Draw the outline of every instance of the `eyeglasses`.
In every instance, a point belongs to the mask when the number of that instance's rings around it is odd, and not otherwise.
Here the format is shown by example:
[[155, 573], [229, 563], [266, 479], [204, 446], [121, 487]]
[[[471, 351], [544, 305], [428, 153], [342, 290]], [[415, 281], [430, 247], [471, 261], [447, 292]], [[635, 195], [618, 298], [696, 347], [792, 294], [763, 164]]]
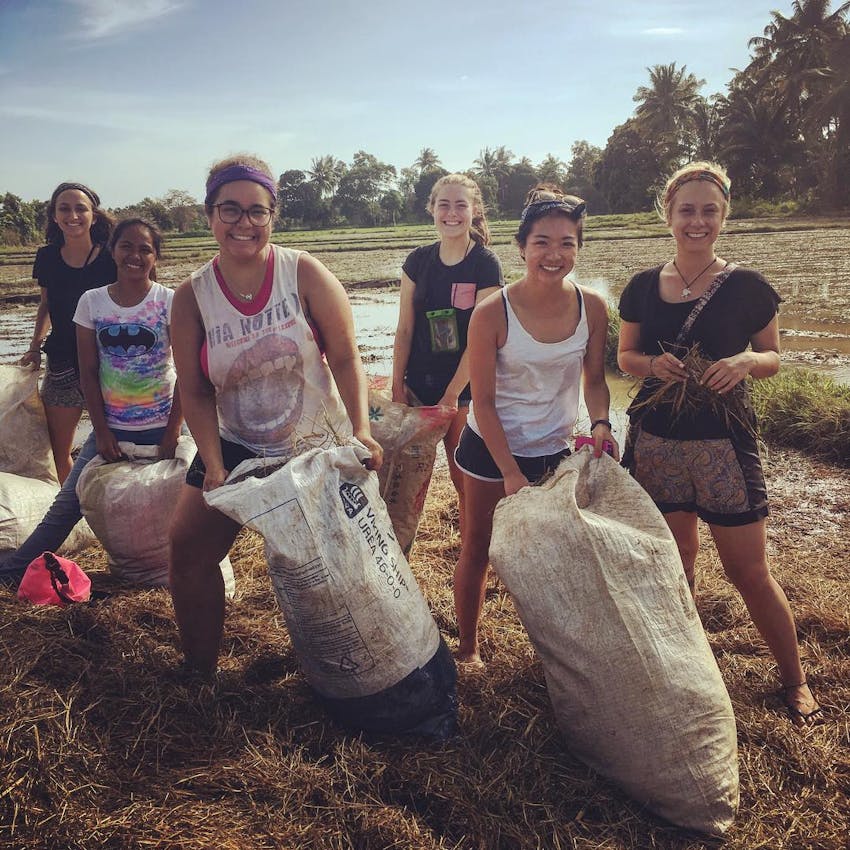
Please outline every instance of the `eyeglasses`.
[[254, 205], [247, 209], [243, 208], [234, 202], [224, 202], [222, 203], [213, 205], [217, 210], [220, 221], [227, 224], [234, 224], [240, 222], [243, 216], [247, 216], [248, 220], [252, 225], [260, 227], [268, 225], [274, 210], [260, 205]]

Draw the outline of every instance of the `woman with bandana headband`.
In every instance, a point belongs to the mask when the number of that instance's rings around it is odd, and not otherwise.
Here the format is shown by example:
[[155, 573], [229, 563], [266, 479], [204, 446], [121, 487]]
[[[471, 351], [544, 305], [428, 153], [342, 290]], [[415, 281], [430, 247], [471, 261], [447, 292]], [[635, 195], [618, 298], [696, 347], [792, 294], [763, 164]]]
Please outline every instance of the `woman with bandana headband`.
[[100, 199], [94, 191], [81, 183], [63, 182], [54, 190], [46, 211], [46, 244], [37, 251], [32, 274], [41, 287], [41, 299], [37, 310], [34, 333], [28, 350], [20, 360], [20, 365], [40, 367], [42, 350], [47, 354], [47, 367], [41, 390], [56, 469], [60, 485], [68, 476], [72, 467], [71, 453], [76, 428], [80, 420], [85, 403], [80, 381], [75, 329], [73, 317], [82, 292], [112, 283], [116, 280], [116, 266], [107, 248], [114, 221], [100, 207]]
[[352, 312], [342, 284], [317, 260], [306, 253], [270, 244], [277, 189], [268, 165], [253, 156], [239, 155], [214, 164], [206, 183], [205, 209], [220, 253], [192, 275], [175, 292], [173, 314], [173, 346], [185, 418], [199, 449], [177, 506], [171, 534], [170, 583], [187, 666], [206, 676], [215, 670], [224, 621], [224, 586], [219, 566], [240, 529], [236, 523], [205, 504], [203, 492], [217, 488], [242, 460], [260, 456], [287, 458], [313, 447], [333, 444], [337, 436], [355, 436], [369, 451], [368, 468], [379, 469], [383, 451], [370, 435], [366, 380], [355, 339]]
[[[730, 181], [721, 167], [704, 161], [687, 165], [671, 176], [659, 198], [659, 207], [675, 241], [675, 255], [668, 263], [635, 275], [620, 295], [621, 325], [618, 360], [622, 370], [644, 380], [630, 410], [631, 428], [624, 462], [661, 509], [678, 545], [687, 579], [693, 593], [695, 560], [699, 549], [698, 517], [708, 524], [726, 574], [742, 595], [753, 620], [777, 661], [782, 682], [782, 696], [793, 721], [801, 726], [814, 722], [821, 710], [808, 685], [802, 668], [794, 621], [786, 595], [770, 573], [766, 555], [767, 495], [756, 438], [756, 420], [749, 401], [747, 379], [774, 376], [779, 368], [778, 294], [758, 272], [733, 265], [717, 255], [714, 247], [730, 209]], [[648, 408], [642, 404], [666, 382], [685, 382], [688, 373], [681, 358], [696, 343], [702, 356], [712, 361], [699, 380], [707, 388], [738, 401], [747, 421], [727, 420], [706, 407], [674, 409], [667, 402]]]
[[497, 501], [542, 478], [570, 453], [568, 446], [577, 419], [580, 385], [592, 424], [595, 457], [601, 456], [604, 441], [610, 441], [614, 455], [619, 456], [608, 419], [610, 398], [604, 371], [604, 354], [608, 322], [605, 302], [600, 295], [570, 280], [582, 239], [585, 202], [543, 183], [528, 194], [516, 238], [527, 271], [521, 279], [483, 300], [473, 313], [469, 326], [468, 343], [472, 404], [454, 459], [465, 476], [466, 521], [462, 536], [462, 550], [454, 575], [454, 594], [459, 633], [458, 662], [481, 666], [477, 631], [484, 596], [493, 514]]

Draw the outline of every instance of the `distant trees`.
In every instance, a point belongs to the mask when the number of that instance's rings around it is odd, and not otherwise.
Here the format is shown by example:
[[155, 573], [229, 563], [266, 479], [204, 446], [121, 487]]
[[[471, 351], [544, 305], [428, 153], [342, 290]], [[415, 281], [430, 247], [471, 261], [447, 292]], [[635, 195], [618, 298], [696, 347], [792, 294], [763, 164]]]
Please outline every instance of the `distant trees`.
[[[770, 200], [791, 199], [817, 210], [848, 209], [850, 197], [850, 0], [833, 9], [830, 0], [794, 0], [789, 16], [773, 11], [762, 34], [749, 39], [750, 61], [744, 69], [734, 73], [723, 94], [701, 95], [704, 81], [677, 62], [647, 67], [648, 80], [634, 92], [634, 113], [614, 128], [603, 149], [582, 140], [573, 143], [568, 160], [554, 150], [535, 166], [526, 156], [518, 157], [505, 145], [483, 147], [467, 171], [479, 184], [490, 218], [518, 216], [528, 189], [537, 182], [550, 182], [586, 199], [592, 213], [650, 210], [656, 191], [669, 172], [690, 159], [716, 159], [729, 170], [736, 196]], [[279, 174], [279, 227], [323, 227], [341, 224], [374, 225], [427, 220], [426, 204], [434, 182], [447, 172], [436, 149], [425, 146], [409, 166], [397, 169], [363, 150], [355, 152], [350, 165], [330, 154], [316, 156], [307, 170], [290, 169]], [[134, 205], [113, 211], [119, 216], [138, 215], [150, 219], [164, 230], [188, 231], [207, 227], [202, 205], [183, 190], [172, 189], [161, 198], [147, 198]], [[39, 242], [44, 230], [45, 202], [25, 202], [11, 192], [0, 196], [0, 243], [9, 245]]]
[[46, 202], [37, 201], [25, 202], [18, 196], [8, 192], [0, 199], [0, 244], [14, 246], [29, 244], [39, 241], [44, 237]]

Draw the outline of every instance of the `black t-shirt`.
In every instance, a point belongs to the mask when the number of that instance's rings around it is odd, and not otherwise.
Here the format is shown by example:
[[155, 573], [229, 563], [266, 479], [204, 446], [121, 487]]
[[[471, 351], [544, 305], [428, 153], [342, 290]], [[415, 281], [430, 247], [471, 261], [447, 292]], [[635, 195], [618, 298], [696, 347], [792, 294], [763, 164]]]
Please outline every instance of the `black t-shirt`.
[[414, 308], [415, 321], [405, 379], [416, 395], [426, 404], [438, 402], [453, 377], [466, 347], [469, 322], [478, 290], [504, 285], [503, 277], [499, 260], [492, 251], [476, 242], [463, 261], [448, 267], [439, 258], [440, 242], [415, 249], [406, 259], [402, 269], [415, 285]]
[[102, 246], [97, 256], [87, 265], [81, 268], [70, 267], [61, 257], [60, 246], [56, 244], [48, 244], [38, 249], [34, 263], [32, 277], [46, 290], [51, 324], [51, 331], [44, 345], [44, 350], [50, 358], [57, 362], [77, 364], [76, 330], [72, 319], [82, 292], [116, 282], [117, 270], [113, 259], [106, 247]]
[[[659, 295], [660, 266], [635, 275], [622, 292], [619, 304], [619, 315], [625, 321], [640, 324], [640, 348], [646, 354], [661, 354], [666, 350], [682, 356], [693, 343], [699, 343], [702, 355], [712, 361], [732, 356], [747, 349], [752, 336], [766, 327], [777, 313], [781, 298], [760, 273], [738, 266], [715, 293], [694, 323], [683, 348], [676, 348], [674, 343], [683, 324], [697, 302], [667, 303]], [[673, 417], [669, 406], [660, 406], [650, 411], [644, 410], [637, 413], [643, 428], [652, 434], [679, 439], [708, 439], [728, 436], [731, 430], [706, 409]], [[629, 411], [659, 388], [659, 382], [646, 378]], [[749, 407], [747, 382], [741, 382], [735, 390], [742, 394], [745, 405]]]

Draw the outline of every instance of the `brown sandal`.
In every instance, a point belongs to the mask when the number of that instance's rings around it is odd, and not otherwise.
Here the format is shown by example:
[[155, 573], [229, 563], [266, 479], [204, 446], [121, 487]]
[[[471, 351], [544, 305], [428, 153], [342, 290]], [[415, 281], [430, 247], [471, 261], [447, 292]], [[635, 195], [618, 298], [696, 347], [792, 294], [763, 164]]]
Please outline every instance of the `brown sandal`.
[[[782, 700], [788, 713], [795, 725], [806, 726], [814, 725], [823, 717], [823, 709], [808, 682], [804, 679], [802, 682], [794, 684], [782, 686], [780, 690], [782, 696]], [[817, 705], [817, 707], [808, 712], [803, 712], [795, 705], [790, 702], [788, 698], [788, 692], [802, 687], [807, 686], [813, 699]]]

